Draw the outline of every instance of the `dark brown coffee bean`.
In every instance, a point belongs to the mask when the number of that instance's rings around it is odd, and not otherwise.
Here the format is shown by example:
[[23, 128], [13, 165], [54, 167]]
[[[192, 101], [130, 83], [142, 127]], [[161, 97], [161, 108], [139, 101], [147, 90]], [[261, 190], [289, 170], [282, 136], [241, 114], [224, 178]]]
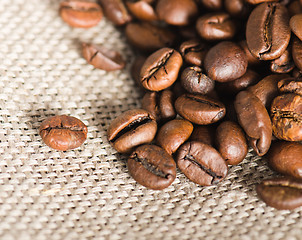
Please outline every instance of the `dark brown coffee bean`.
[[302, 179], [302, 145], [301, 143], [291, 142], [280, 141], [278, 142], [273, 142], [268, 153], [266, 157], [270, 166], [273, 169], [278, 172], [282, 174], [288, 175], [298, 179]]
[[143, 0], [139, 0], [135, 1], [131, 0], [126, 0], [125, 3], [130, 13], [138, 19], [144, 21], [154, 21], [158, 20], [157, 14], [156, 14], [153, 6], [152, 5], [153, 0], [149, 1]]
[[83, 56], [89, 64], [93, 65], [96, 68], [101, 69], [107, 71], [113, 71], [123, 69], [125, 66], [125, 62], [121, 55], [117, 52], [113, 50], [110, 50], [102, 46], [93, 44], [83, 43], [82, 46], [82, 50]]
[[40, 126], [39, 133], [43, 140], [45, 144], [54, 149], [64, 151], [76, 148], [83, 144], [87, 137], [87, 128], [84, 123], [80, 120], [74, 117], [63, 115], [56, 116], [50, 117], [44, 120]]
[[156, 12], [158, 15], [160, 20], [162, 20], [169, 24], [174, 25], [180, 26], [187, 25], [198, 15], [198, 8], [194, 0], [158, 0], [157, 3], [156, 8]]
[[186, 26], [178, 26], [177, 30], [178, 30], [179, 37], [180, 37], [184, 40], [182, 41], [188, 40], [195, 39], [199, 38], [199, 36], [194, 25], [188, 25]]
[[203, 125], [211, 124], [218, 121], [224, 117], [226, 113], [226, 110], [224, 104], [217, 100], [211, 98], [204, 95], [192, 94], [185, 94], [176, 99], [175, 108], [178, 114], [184, 118], [196, 124]]
[[125, 34], [130, 44], [142, 51], [147, 52], [153, 52], [161, 48], [170, 47], [173, 43], [175, 39], [175, 34], [168, 29], [163, 27], [157, 26], [147, 22], [132, 22], [126, 25]]
[[291, 52], [291, 48], [288, 47], [279, 58], [277, 58], [271, 61], [270, 66], [271, 71], [274, 73], [287, 73], [293, 70], [295, 66], [295, 64], [294, 64]]
[[193, 126], [189, 121], [180, 119], [176, 119], [168, 122], [163, 125], [159, 130], [156, 139], [157, 143], [167, 152], [171, 155], [176, 152], [179, 147], [189, 138], [193, 130]]
[[201, 38], [210, 41], [224, 40], [228, 40], [233, 38], [236, 32], [236, 27], [232, 19], [231, 19], [229, 14], [225, 13], [221, 12], [223, 13], [209, 13], [202, 16], [197, 19], [196, 24], [196, 28]]
[[175, 118], [176, 116], [176, 112], [174, 108], [174, 96], [172, 91], [167, 89], [160, 92], [147, 92], [144, 96], [142, 100], [142, 108], [148, 111], [153, 115], [157, 122], [166, 122]]
[[99, 23], [103, 16], [103, 13], [101, 7], [96, 3], [87, 1], [79, 0], [64, 0], [60, 5], [60, 15], [64, 21], [73, 27], [85, 28], [89, 28], [95, 26]]
[[104, 11], [104, 14], [106, 18], [116, 25], [120, 26], [125, 24], [131, 21], [132, 20], [131, 16], [128, 12], [122, 0], [98, 0]]
[[281, 95], [273, 100], [271, 107], [271, 115], [273, 131], [274, 134], [277, 138], [289, 141], [302, 141], [302, 96], [292, 93]]
[[272, 179], [265, 180], [256, 187], [256, 190], [259, 197], [261, 199], [268, 205], [277, 209], [282, 210], [291, 210], [296, 208], [302, 205], [302, 182], [289, 178], [276, 178]]
[[149, 56], [146, 60], [144, 64], [141, 69], [140, 75], [142, 84], [147, 90], [154, 91], [160, 91], [171, 86], [176, 80], [178, 76], [179, 71], [182, 65], [183, 61], [180, 53], [173, 49], [169, 48], [163, 48], [158, 50]]
[[216, 141], [217, 149], [221, 155], [225, 160], [227, 164], [234, 165], [238, 164], [242, 161], [243, 161], [247, 154], [248, 150], [247, 142], [245, 136], [245, 134], [239, 125], [234, 122], [228, 121], [224, 121], [217, 127], [216, 132]]
[[177, 165], [182, 172], [193, 182], [203, 186], [207, 186], [218, 183], [226, 177], [228, 170], [227, 164], [218, 152], [214, 148], [209, 145], [199, 142], [187, 142], [180, 147], [177, 153]]
[[287, 9], [282, 5], [278, 3], [262, 3], [255, 8], [251, 13], [248, 19], [246, 27], [246, 35], [247, 43], [248, 47], [253, 55], [262, 60], [272, 60], [280, 57], [287, 47], [289, 43], [290, 38], [289, 17]]
[[302, 79], [290, 78], [286, 78], [279, 81], [278, 82], [278, 86], [279, 92], [284, 93], [293, 93], [298, 94], [302, 96]]
[[204, 74], [201, 68], [197, 66], [192, 66], [194, 67], [188, 67], [182, 71], [180, 79], [181, 79], [181, 83], [185, 90], [186, 90], [190, 93], [202, 94], [206, 94], [210, 92], [214, 89], [215, 84], [214, 80], [210, 79], [205, 73]]
[[176, 177], [176, 165], [172, 157], [165, 151], [161, 148], [157, 146], [153, 145], [142, 145], [137, 148], [130, 156], [127, 163], [129, 172], [132, 177], [140, 184], [148, 188], [156, 190], [160, 190], [170, 186]]
[[215, 142], [215, 132], [216, 130], [214, 126], [212, 125], [208, 125], [204, 126], [200, 125], [195, 125], [194, 128], [189, 140], [192, 141], [196, 141], [201, 142], [207, 144], [211, 146], [214, 146]]
[[234, 80], [244, 75], [247, 69], [248, 61], [247, 63], [247, 58], [244, 52], [241, 47], [232, 42], [224, 41], [219, 43], [210, 49], [205, 58], [204, 63], [204, 67], [208, 76], [212, 79], [221, 82], [226, 82]]
[[222, 10], [223, 6], [223, 0], [199, 0], [199, 1], [203, 6], [209, 10], [213, 11], [217, 11]]
[[292, 54], [293, 60], [297, 68], [298, 67], [301, 71], [302, 69], [302, 41], [300, 39], [296, 38], [294, 38], [292, 45]]
[[198, 39], [192, 39], [187, 41], [186, 41], [181, 44], [179, 49], [182, 56], [185, 62], [190, 65], [202, 66], [203, 64], [204, 58], [208, 50], [208, 46], [204, 43], [202, 42]]
[[298, 14], [296, 15], [292, 17], [291, 17], [290, 21], [290, 25], [291, 29], [296, 36], [301, 40], [302, 40], [302, 14]]
[[131, 76], [134, 80], [136, 84], [139, 88], [141, 90], [145, 92], [146, 90], [142, 85], [142, 84], [140, 80], [140, 72], [141, 68], [143, 65], [147, 57], [146, 57], [142, 55], [137, 55], [131, 66], [130, 72]]
[[225, 0], [224, 3], [226, 10], [231, 16], [238, 18], [245, 18], [250, 15], [251, 8], [249, 4], [247, 4], [246, 0]]
[[269, 115], [266, 109], [259, 99], [255, 95], [248, 91], [242, 91], [237, 94], [234, 104], [236, 111], [239, 123], [244, 130], [248, 138], [248, 141], [252, 147], [255, 151], [257, 155], [262, 156], [267, 152], [269, 148], [271, 143], [272, 133], [272, 126]]
[[141, 109], [132, 109], [134, 110], [129, 110], [123, 113], [112, 121], [107, 131], [108, 139], [113, 146], [118, 152], [123, 153], [130, 153], [133, 149], [135, 147], [142, 144], [149, 143], [154, 139], [157, 129], [157, 124], [154, 118], [150, 113], [145, 110]]

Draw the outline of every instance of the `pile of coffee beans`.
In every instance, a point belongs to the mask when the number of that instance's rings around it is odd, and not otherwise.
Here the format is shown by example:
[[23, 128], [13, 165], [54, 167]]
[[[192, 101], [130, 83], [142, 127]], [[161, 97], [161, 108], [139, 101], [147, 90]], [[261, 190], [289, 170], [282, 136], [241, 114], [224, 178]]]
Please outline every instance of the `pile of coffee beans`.
[[[151, 189], [164, 189], [172, 183], [176, 176], [176, 167], [195, 183], [204, 186], [215, 184], [223, 180], [228, 174], [228, 165], [238, 164], [246, 157], [249, 145], [257, 155], [265, 157], [272, 168], [285, 176], [264, 181], [256, 187], [259, 197], [269, 205], [278, 209], [292, 209], [302, 205], [302, 36], [302, 1], [296, 0], [139, 0], [100, 0], [96, 2], [80, 0], [70, 0], [61, 2], [60, 13], [63, 20], [73, 27], [88, 27], [95, 26], [103, 15], [115, 25], [125, 34], [137, 57], [132, 65], [131, 73], [138, 86], [138, 90], [143, 92], [142, 109], [132, 109], [123, 113], [112, 121], [108, 129], [108, 140], [117, 151], [124, 154], [129, 154], [128, 165], [129, 172], [137, 182]], [[120, 54], [93, 44], [83, 43], [83, 55], [87, 62], [98, 68], [108, 71], [124, 68], [125, 63]]]

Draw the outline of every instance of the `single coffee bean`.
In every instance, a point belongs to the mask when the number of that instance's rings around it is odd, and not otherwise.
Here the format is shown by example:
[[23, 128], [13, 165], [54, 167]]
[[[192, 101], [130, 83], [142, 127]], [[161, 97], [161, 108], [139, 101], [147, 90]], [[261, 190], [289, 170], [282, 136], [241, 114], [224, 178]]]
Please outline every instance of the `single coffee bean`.
[[300, 77], [299, 79], [293, 78], [286, 78], [279, 81], [278, 82], [278, 88], [279, 92], [284, 93], [293, 93], [298, 94], [302, 96], [302, 80]]
[[249, 16], [251, 10], [251, 6], [248, 4], [247, 4], [246, 0], [225, 0], [224, 3], [225, 8], [228, 13], [233, 17], [240, 18], [247, 18], [247, 16]]
[[277, 97], [273, 100], [271, 107], [271, 114], [273, 133], [277, 138], [289, 141], [302, 141], [302, 96], [292, 93], [284, 94]]
[[280, 57], [287, 47], [289, 43], [291, 32], [289, 26], [289, 17], [287, 9], [282, 5], [278, 3], [262, 3], [255, 8], [251, 13], [248, 19], [246, 27], [246, 35], [247, 43], [248, 47], [253, 55], [262, 60], [272, 60]]
[[248, 61], [247, 63], [247, 58], [244, 52], [240, 46], [232, 42], [222, 41], [210, 49], [205, 58], [204, 63], [204, 67], [207, 74], [210, 78], [219, 82], [226, 82], [234, 80], [244, 75], [247, 69]]
[[279, 173], [291, 176], [297, 179], [302, 179], [302, 145], [301, 143], [291, 142], [280, 141], [278, 142], [273, 142], [268, 153], [266, 157], [270, 166], [273, 169]]
[[154, 118], [150, 113], [145, 110], [141, 109], [132, 109], [134, 110], [129, 110], [123, 113], [112, 121], [108, 129], [107, 133], [108, 139], [113, 146], [118, 152], [123, 153], [130, 153], [133, 149], [135, 147], [142, 144], [149, 143], [154, 139], [157, 129], [157, 124]]
[[163, 125], [159, 130], [156, 139], [157, 143], [167, 152], [171, 155], [176, 152], [176, 151], [190, 136], [193, 130], [193, 126], [189, 121], [180, 119], [176, 119], [168, 122]]
[[291, 17], [290, 21], [290, 25], [291, 29], [296, 36], [301, 40], [302, 40], [302, 14], [298, 14], [296, 15], [292, 17]]
[[271, 72], [276, 73], [287, 73], [293, 70], [295, 66], [292, 56], [291, 52], [291, 48], [287, 48], [280, 57], [275, 59], [271, 61], [270, 68]]
[[224, 117], [226, 113], [226, 110], [224, 104], [217, 100], [211, 98], [204, 95], [192, 94], [185, 94], [176, 99], [175, 108], [178, 114], [184, 118], [196, 124], [203, 125], [211, 124], [218, 121]]
[[228, 170], [227, 164], [218, 152], [214, 148], [209, 145], [205, 144], [201, 142], [187, 142], [180, 147], [177, 153], [177, 165], [182, 172], [193, 182], [203, 186], [207, 186], [218, 183], [226, 177]]
[[182, 43], [180, 46], [180, 52], [185, 62], [190, 65], [202, 66], [203, 64], [204, 58], [208, 50], [208, 48], [207, 44], [206, 44], [195, 38], [196, 39], [191, 39]]
[[186, 68], [182, 71], [180, 79], [181, 79], [181, 83], [185, 90], [186, 90], [190, 93], [202, 94], [206, 94], [210, 92], [214, 89], [215, 83], [215, 81], [211, 79], [204, 73], [203, 72], [201, 68], [197, 66], [191, 66], [193, 67], [188, 67]]
[[64, 151], [76, 148], [83, 144], [87, 137], [87, 128], [84, 123], [80, 120], [74, 117], [63, 115], [56, 116], [50, 117], [44, 120], [40, 126], [39, 133], [43, 140], [45, 144], [54, 149]]
[[247, 142], [245, 136], [245, 134], [241, 128], [237, 123], [230, 121], [224, 121], [217, 127], [216, 132], [216, 141], [217, 149], [221, 155], [225, 160], [227, 164], [234, 165], [236, 165], [243, 161], [247, 154], [248, 150]]
[[274, 208], [281, 210], [291, 210], [296, 208], [302, 205], [302, 182], [295, 180], [291, 178], [274, 178], [272, 179], [268, 179], [257, 185], [256, 190], [259, 197], [261, 199], [268, 205]]
[[158, 18], [157, 13], [156, 15], [153, 5], [152, 7], [153, 0], [149, 1], [141, 0], [136, 1], [130, 0], [126, 0], [125, 3], [130, 13], [138, 19], [144, 21], [154, 21], [158, 20]]
[[263, 156], [267, 152], [271, 144], [272, 132], [272, 126], [269, 115], [266, 109], [259, 99], [252, 93], [248, 91], [242, 91], [237, 94], [234, 104], [240, 126], [244, 129], [248, 139], [248, 141], [258, 156]]
[[196, 141], [201, 142], [207, 144], [211, 146], [214, 146], [215, 142], [215, 134], [216, 128], [212, 125], [204, 125], [206, 126], [200, 125], [195, 125], [194, 128], [189, 140], [190, 141]]
[[93, 65], [96, 68], [101, 69], [107, 71], [113, 71], [123, 69], [125, 66], [125, 62], [121, 55], [117, 52], [113, 50], [110, 50], [102, 46], [93, 44], [83, 43], [82, 46], [82, 50], [83, 56], [89, 64]]
[[297, 68], [298, 67], [301, 71], [302, 69], [302, 41], [300, 39], [296, 38], [294, 38], [292, 45], [292, 57], [294, 62]]
[[177, 80], [178, 74], [183, 62], [182, 58], [179, 52], [171, 48], [163, 48], [158, 50], [149, 56], [146, 60], [144, 64], [141, 69], [140, 76], [142, 84], [147, 90], [154, 91], [160, 91], [169, 87]]
[[202, 39], [210, 41], [224, 40], [228, 40], [233, 38], [236, 32], [236, 28], [235, 24], [228, 13], [222, 13], [224, 12], [220, 13], [209, 13], [202, 16], [197, 19], [196, 23], [196, 27], [197, 31]]
[[142, 145], [135, 149], [133, 153], [130, 156], [127, 163], [129, 172], [132, 177], [140, 184], [150, 189], [161, 190], [171, 185], [176, 177], [176, 165], [173, 159], [166, 151], [159, 147], [154, 145]]
[[204, 7], [209, 10], [213, 11], [217, 11], [222, 10], [223, 6], [223, 0], [199, 0], [199, 1], [202, 5]]
[[103, 13], [101, 7], [96, 3], [87, 1], [79, 0], [65, 0], [61, 2], [60, 7], [60, 15], [64, 21], [70, 25], [71, 27], [88, 28], [95, 26], [99, 23], [103, 16]]

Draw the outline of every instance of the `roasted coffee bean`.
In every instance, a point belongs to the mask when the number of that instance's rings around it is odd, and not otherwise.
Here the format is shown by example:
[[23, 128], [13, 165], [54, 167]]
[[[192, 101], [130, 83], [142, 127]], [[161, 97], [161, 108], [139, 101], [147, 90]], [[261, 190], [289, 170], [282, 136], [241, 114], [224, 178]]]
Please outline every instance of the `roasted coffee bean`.
[[224, 121], [217, 127], [216, 132], [216, 141], [217, 149], [221, 155], [225, 160], [227, 164], [234, 165], [238, 164], [242, 161], [243, 161], [247, 154], [248, 150], [247, 141], [245, 137], [245, 134], [241, 128], [237, 123], [230, 121]]
[[208, 50], [208, 45], [195, 38], [196, 39], [191, 39], [182, 43], [179, 50], [185, 62], [190, 65], [202, 66], [203, 64], [204, 58]]
[[140, 76], [142, 84], [147, 90], [154, 91], [160, 91], [169, 87], [175, 82], [178, 76], [179, 71], [182, 65], [183, 61], [180, 53], [173, 49], [169, 48], [163, 48], [158, 50], [149, 56], [146, 60], [144, 64], [141, 69]]
[[118, 152], [123, 153], [130, 153], [133, 149], [135, 147], [139, 145], [151, 142], [155, 136], [157, 129], [157, 124], [154, 118], [150, 113], [145, 110], [141, 109], [132, 109], [134, 110], [129, 110], [123, 113], [112, 121], [107, 131], [108, 139], [113, 146]]
[[128, 12], [126, 7], [122, 0], [98, 0], [104, 11], [104, 14], [106, 18], [116, 25], [119, 26], [123, 25], [131, 21], [132, 20], [131, 16]]
[[291, 178], [275, 178], [273, 179], [268, 179], [257, 185], [256, 190], [259, 197], [261, 199], [268, 205], [277, 209], [282, 210], [291, 210], [296, 208], [302, 205], [302, 182], [295, 180]]
[[244, 51], [246, 55], [248, 63], [248, 66], [254, 66], [261, 65], [259, 64], [264, 62], [260, 60], [251, 53], [247, 45], [247, 44], [246, 40], [243, 40], [238, 43], [240, 46]]
[[158, 20], [157, 14], [156, 14], [153, 5], [152, 7], [153, 0], [150, 1], [142, 0], [135, 1], [131, 0], [126, 0], [125, 3], [130, 13], [138, 19], [144, 21], [154, 21]]
[[258, 4], [266, 2], [275, 2], [278, 0], [245, 0], [247, 3], [255, 5]]
[[193, 182], [203, 186], [207, 186], [218, 183], [226, 177], [228, 170], [227, 164], [218, 152], [214, 148], [209, 145], [199, 142], [187, 142], [180, 147], [177, 153], [177, 165], [182, 172]]
[[276, 73], [287, 73], [293, 70], [295, 66], [295, 64], [294, 64], [291, 52], [291, 48], [287, 48], [280, 57], [275, 59], [271, 61], [270, 68], [271, 72]]
[[118, 51], [110, 50], [102, 46], [93, 44], [83, 43], [82, 46], [82, 50], [83, 56], [89, 64], [93, 65], [96, 68], [101, 69], [107, 71], [113, 71], [123, 69], [125, 66], [125, 61]]
[[131, 66], [130, 72], [131, 76], [134, 80], [136, 84], [139, 88], [140, 90], [145, 91], [147, 90], [142, 86], [142, 84], [140, 80], [140, 72], [141, 68], [143, 65], [146, 59], [146, 57], [142, 55], [137, 55]]
[[167, 152], [171, 155], [176, 152], [176, 151], [190, 136], [193, 130], [193, 126], [189, 121], [180, 119], [176, 119], [170, 121], [166, 123], [160, 128], [156, 137], [156, 142]]
[[200, 38], [199, 37], [199, 36], [194, 25], [189, 25], [185, 26], [178, 26], [177, 30], [178, 37], [180, 37], [184, 40], [183, 41], [194, 39]]
[[300, 39], [296, 38], [294, 38], [292, 46], [292, 57], [294, 62], [297, 68], [298, 67], [301, 71], [302, 69], [302, 41]]
[[184, 118], [196, 124], [203, 125], [211, 124], [218, 121], [224, 117], [226, 113], [226, 110], [224, 104], [217, 100], [211, 98], [204, 95], [192, 94], [185, 94], [176, 99], [175, 108], [178, 114]]
[[166, 151], [159, 147], [154, 145], [142, 145], [135, 149], [128, 159], [127, 163], [129, 172], [132, 177], [140, 184], [148, 188], [156, 190], [160, 190], [165, 188], [172, 184], [176, 177], [176, 165], [173, 159]]
[[235, 24], [228, 13], [222, 13], [209, 13], [202, 16], [197, 19], [196, 24], [196, 28], [201, 38], [210, 41], [224, 40], [228, 40], [233, 38], [236, 32], [236, 28]]
[[298, 14], [296, 15], [292, 17], [291, 17], [290, 21], [290, 25], [291, 29], [296, 36], [301, 40], [302, 40], [302, 14]]
[[247, 18], [247, 16], [249, 16], [251, 9], [250, 5], [248, 4], [247, 4], [246, 0], [225, 0], [224, 3], [226, 10], [231, 16], [238, 18]]
[[214, 89], [215, 84], [214, 80], [210, 79], [199, 66], [193, 66], [192, 67], [188, 67], [186, 68], [182, 71], [180, 79], [181, 79], [181, 83], [185, 90], [186, 90], [190, 93], [202, 94], [206, 94], [210, 92]]
[[209, 10], [213, 11], [217, 11], [222, 10], [223, 6], [223, 0], [199, 0], [199, 1], [203, 6]]
[[204, 126], [200, 125], [195, 125], [194, 128], [189, 140], [192, 141], [196, 141], [201, 142], [207, 144], [211, 146], [214, 146], [215, 142], [215, 134], [216, 128], [212, 125], [208, 125]]
[[287, 9], [282, 5], [278, 3], [262, 3], [255, 8], [251, 13], [248, 19], [246, 27], [246, 38], [248, 47], [253, 55], [262, 60], [272, 60], [280, 57], [287, 47], [289, 43], [290, 37], [291, 32], [289, 26], [289, 17]]
[[266, 109], [259, 99], [252, 93], [248, 91], [242, 91], [237, 94], [234, 104], [236, 111], [239, 123], [244, 130], [248, 138], [248, 141], [252, 147], [255, 151], [257, 155], [262, 156], [267, 152], [269, 148], [271, 143], [272, 133], [272, 126], [269, 115]]
[[60, 7], [60, 15], [64, 21], [73, 27], [85, 28], [89, 28], [94, 26], [98, 24], [102, 18], [103, 17], [103, 13], [101, 7], [96, 3], [87, 1], [79, 0], [65, 0], [61, 2]]
[[219, 82], [226, 82], [234, 80], [244, 75], [247, 69], [248, 61], [247, 63], [247, 58], [244, 52], [240, 46], [232, 42], [222, 41], [210, 49], [205, 58], [204, 63], [204, 67], [207, 74], [210, 78]]
[[45, 144], [54, 149], [64, 151], [76, 148], [83, 144], [87, 137], [87, 128], [84, 123], [80, 120], [74, 117], [63, 115], [56, 116], [50, 117], [44, 120], [40, 126], [39, 133], [43, 140]]
[[290, 78], [286, 78], [279, 81], [278, 82], [278, 88], [279, 92], [284, 93], [293, 93], [298, 94], [302, 96], [302, 79]]
[[280, 141], [278, 142], [273, 142], [270, 148], [266, 157], [270, 166], [273, 169], [278, 172], [282, 174], [288, 175], [298, 179], [302, 179], [302, 145], [301, 143], [291, 142]]
[[142, 108], [148, 111], [153, 115], [157, 122], [166, 122], [175, 118], [176, 116], [176, 112], [174, 106], [174, 96], [172, 91], [167, 89], [160, 92], [147, 92], [144, 96], [142, 100]]
[[158, 0], [156, 6], [156, 12], [158, 15], [159, 19], [169, 24], [174, 25], [181, 26], [188, 25], [198, 14], [198, 7], [195, 2], [194, 0]]
[[295, 0], [293, 1], [289, 4], [287, 8], [288, 8], [289, 14], [291, 17], [297, 14], [298, 14], [302, 13], [302, 7], [299, 1], [300, 0]]
[[273, 133], [277, 138], [289, 141], [302, 141], [302, 96], [296, 94], [290, 93], [288, 94], [284, 94], [277, 97], [273, 100], [271, 107], [271, 114]]

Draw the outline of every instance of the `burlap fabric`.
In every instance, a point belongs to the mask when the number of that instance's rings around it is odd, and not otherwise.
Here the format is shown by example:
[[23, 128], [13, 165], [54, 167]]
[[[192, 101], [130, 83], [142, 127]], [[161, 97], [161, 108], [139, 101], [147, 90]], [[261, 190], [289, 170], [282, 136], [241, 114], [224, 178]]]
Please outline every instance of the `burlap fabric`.
[[[250, 152], [244, 162], [237, 166], [231, 167], [227, 178], [217, 186], [201, 187], [189, 181], [182, 173], [178, 171], [176, 181], [168, 188], [162, 191], [149, 190], [135, 182], [128, 173], [126, 165], [126, 157], [119, 154], [108, 143], [106, 131], [111, 121], [124, 111], [139, 107], [141, 96], [129, 74], [129, 70], [133, 56], [122, 33], [104, 18], [98, 26], [87, 30], [71, 28], [61, 20], [58, 14], [59, 0], [1, 0], [0, 9], [0, 176], [0, 239], [55, 239], [190, 239], [302, 239], [301, 208], [291, 211], [278, 211], [267, 206], [257, 199], [254, 185], [263, 179], [275, 175], [267, 166], [264, 160]], [[79, 149], [63, 152], [52, 150], [43, 143], [38, 133], [39, 126], [46, 117], [59, 114], [67, 114], [81, 119], [88, 127], [88, 140]], [[128, 63], [126, 69], [109, 73], [92, 67], [81, 57], [80, 44], [83, 41], [98, 43], [123, 53]]]

